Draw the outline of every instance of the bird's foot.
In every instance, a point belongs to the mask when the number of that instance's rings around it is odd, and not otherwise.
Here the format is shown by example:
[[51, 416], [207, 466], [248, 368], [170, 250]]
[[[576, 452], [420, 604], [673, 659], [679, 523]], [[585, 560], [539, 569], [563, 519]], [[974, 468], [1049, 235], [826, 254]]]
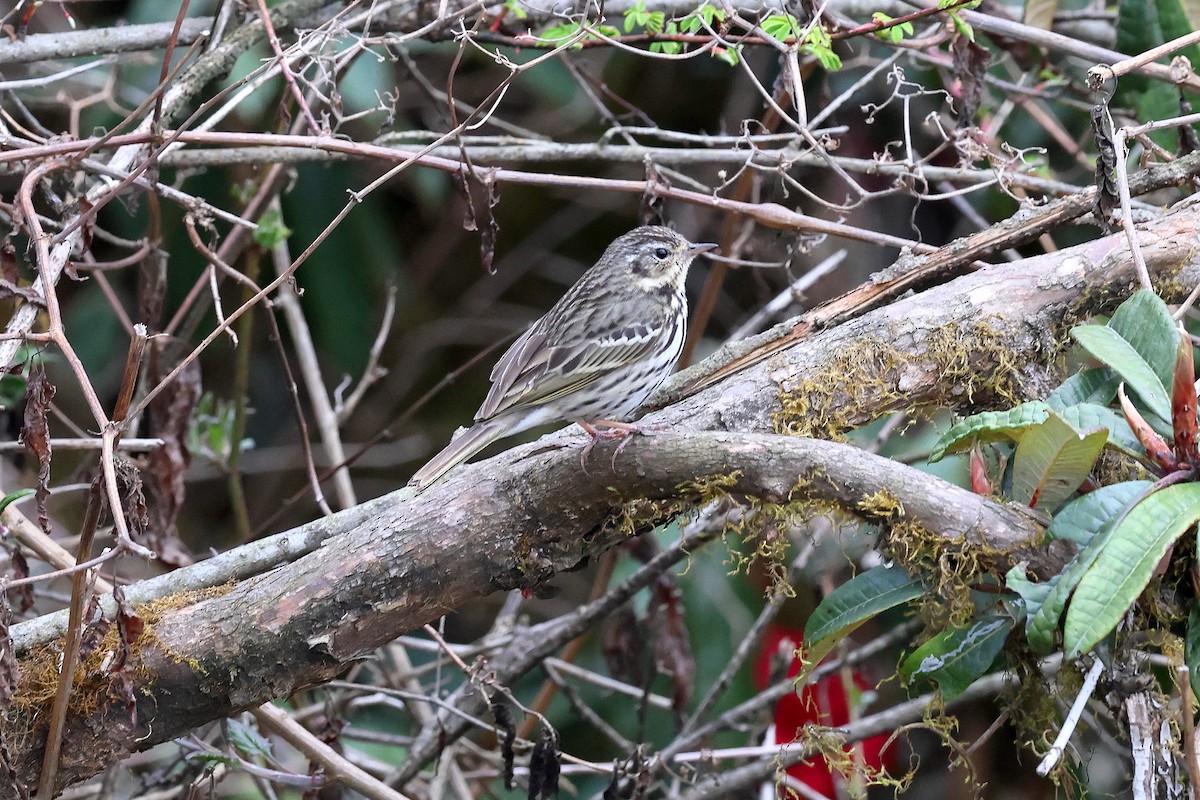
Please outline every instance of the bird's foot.
[[579, 419], [578, 424], [590, 435], [591, 439], [585, 446], [580, 457], [581, 468], [587, 473], [586, 463], [591, 451], [598, 442], [620, 440], [611, 458], [611, 467], [615, 471], [615, 463], [616, 459], [635, 436], [655, 433], [666, 429], [666, 425], [641, 425], [610, 420], [596, 420], [592, 424]]

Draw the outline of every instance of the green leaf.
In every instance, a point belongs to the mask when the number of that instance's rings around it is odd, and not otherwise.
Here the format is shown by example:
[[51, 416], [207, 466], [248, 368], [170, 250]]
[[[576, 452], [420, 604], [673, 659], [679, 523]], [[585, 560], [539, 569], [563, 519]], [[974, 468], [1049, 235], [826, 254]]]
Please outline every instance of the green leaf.
[[[1154, 292], [1142, 289], [1136, 292], [1120, 305], [1107, 325], [1126, 340], [1154, 371], [1165, 388], [1173, 384], [1174, 371], [1179, 345], [1180, 333], [1168, 307]], [[1176, 98], [1170, 107], [1168, 116], [1178, 113], [1177, 90], [1172, 89]], [[1144, 119], [1161, 119], [1157, 116]]]
[[1044, 400], [1054, 411], [1061, 411], [1066, 407], [1082, 403], [1092, 403], [1104, 406], [1115, 400], [1119, 379], [1111, 370], [1102, 367], [1085, 369], [1068, 378]]
[[1067, 613], [1064, 631], [1064, 649], [1068, 658], [1074, 658], [1089, 650], [1111, 632], [1148, 583], [1156, 566], [1177, 538], [1200, 519], [1200, 484], [1188, 483], [1168, 487], [1148, 497], [1133, 508], [1113, 532], [1111, 538], [1080, 582]]
[[525, 9], [521, 0], [505, 0], [504, 8], [518, 20], [523, 20], [527, 18], [528, 14]]
[[717, 58], [732, 66], [737, 66], [740, 62], [740, 55], [743, 45], [733, 45], [729, 47], [716, 47], [711, 50], [712, 55]]
[[236, 720], [236, 718], [228, 718], [226, 722], [229, 741], [236, 751], [249, 760], [270, 759], [272, 755], [272, 749], [270, 743], [253, 728]]
[[968, 627], [944, 631], [931, 639], [907, 657], [900, 667], [900, 672], [906, 683], [922, 680], [936, 682], [944, 699], [949, 701], [963, 693], [977, 678], [986, 673], [1002, 649], [1006, 638], [1015, 624], [1011, 618], [992, 615], [977, 620]]
[[[1162, 30], [1164, 42], [1174, 40], [1191, 33], [1200, 19], [1200, 8], [1194, 1], [1189, 3], [1178, 0], [1154, 0]], [[1183, 55], [1194, 65], [1200, 64], [1200, 48], [1193, 44], [1174, 52], [1171, 56]], [[1178, 114], [1178, 104], [1175, 109]]]
[[1069, 498], [1088, 476], [1108, 437], [1108, 431], [1102, 428], [1086, 432], [1078, 431], [1057, 414], [1052, 411], [1043, 424], [1031, 429], [1018, 443], [1013, 460], [1012, 494], [1014, 501], [1038, 509], [1053, 509]]
[[800, 51], [815, 56], [822, 67], [822, 68], [828, 71], [836, 71], [842, 68], [842, 63], [840, 57], [829, 48], [811, 45], [802, 45]]
[[796, 679], [798, 684], [804, 680], [811, 669], [821, 662], [832, 649], [855, 629], [876, 615], [921, 596], [926, 591], [922, 582], [909, 576], [900, 566], [879, 566], [859, 574], [827, 595], [813, 612], [805, 626], [802, 667]]
[[[911, 36], [915, 30], [910, 22], [905, 22], [880, 29], [875, 32], [878, 37], [894, 44], [902, 42], [906, 36]], [[883, 12], [875, 12], [872, 16], [873, 20], [884, 24], [892, 22], [894, 18]]]
[[539, 37], [551, 41], [556, 42], [573, 37], [580, 31], [581, 27], [577, 22], [565, 22], [548, 27], [540, 32]]
[[964, 21], [956, 11], [949, 11], [948, 15], [954, 26], [957, 33], [972, 42], [975, 42], [974, 32], [972, 26], [968, 23]]
[[1113, 521], [1132, 503], [1144, 495], [1153, 484], [1149, 481], [1129, 481], [1104, 486], [1072, 501], [1063, 507], [1054, 517], [1046, 532], [1046, 537], [1049, 541], [1058, 539], [1071, 541], [1085, 547], [1103, 527]]
[[253, 233], [253, 237], [256, 243], [266, 250], [271, 250], [288, 239], [293, 231], [283, 224], [282, 216], [278, 208], [271, 207], [264, 212], [258, 223], [258, 227]]
[[[1117, 5], [1116, 35], [1116, 49], [1125, 53], [1140, 53], [1149, 50], [1165, 41], [1155, 5], [1147, 0], [1121, 0]], [[1129, 95], [1143, 91], [1152, 82], [1144, 76], [1133, 73], [1125, 75], [1119, 82], [1115, 101], [1125, 103]]]
[[639, 0], [634, 5], [627, 9], [624, 15], [624, 28], [627, 33], [632, 32], [636, 27], [645, 25], [645, 21], [648, 13], [645, 4], [643, 0]]
[[818, 25], [813, 25], [806, 31], [803, 42], [798, 50], [802, 53], [812, 55], [816, 58], [823, 68], [830, 71], [834, 71], [840, 69], [842, 65], [840, 58], [832, 49], [832, 41], [827, 31]]
[[1091, 403], [1081, 403], [1058, 411], [1061, 418], [1078, 431], [1093, 430], [1101, 427], [1108, 431], [1107, 445], [1136, 458], [1145, 457], [1145, 451], [1130, 427], [1124, 416], [1107, 407]]
[[879, 613], [921, 596], [924, 590], [923, 582], [913, 578], [900, 566], [878, 566], [859, 574], [827, 595], [809, 617], [804, 633], [805, 647], [812, 648], [821, 644], [827, 639], [856, 627]]
[[1071, 329], [1071, 335], [1088, 352], [1114, 370], [1138, 396], [1150, 411], [1161, 419], [1170, 420], [1170, 405], [1163, 382], [1154, 369], [1135, 349], [1132, 344], [1111, 327], [1098, 325], [1081, 325]]
[[952, 426], [936, 443], [929, 458], [930, 462], [936, 462], [949, 453], [960, 452], [970, 448], [976, 441], [988, 442], [1006, 439], [1018, 442], [1028, 430], [1043, 423], [1051, 412], [1050, 406], [1044, 402], [1034, 401], [1022, 404], [1006, 411], [984, 412], [969, 417]]
[[0, 513], [11, 504], [34, 494], [35, 490], [31, 488], [25, 488], [11, 492], [0, 499]]
[[1014, 566], [1006, 573], [1005, 580], [1006, 587], [1018, 594], [1023, 602], [1026, 619], [1038, 610], [1045, 601], [1053, 587], [1050, 582], [1040, 583], [1029, 580], [1025, 572], [1025, 567], [1023, 563]]
[[[1053, 650], [1056, 630], [1070, 594], [1107, 546], [1113, 535], [1115, 524], [1127, 507], [1143, 497], [1152, 484], [1146, 480], [1106, 486], [1080, 498], [1067, 505], [1055, 518], [1047, 532], [1047, 538], [1071, 538], [1084, 544], [1072, 560], [1056, 575], [1044, 584], [1048, 590], [1036, 607], [1030, 607], [1025, 621], [1027, 641], [1035, 652], [1048, 653]], [[1022, 592], [1015, 586], [1010, 586], [1015, 591]]]
[[[649, 48], [651, 52], [661, 52], [671, 54], [679, 54], [683, 49], [682, 43], [671, 41], [665, 41], [661, 42], [652, 42]], [[678, 25], [674, 22], [669, 22], [663, 32], [670, 35], [678, 33]]]
[[780, 41], [784, 41], [799, 36], [803, 29], [796, 18], [792, 14], [770, 15], [760, 25], [761, 29], [768, 35]]
[[724, 12], [707, 3], [680, 21], [680, 30], [689, 33], [698, 33], [706, 24], [713, 29], [726, 18]]

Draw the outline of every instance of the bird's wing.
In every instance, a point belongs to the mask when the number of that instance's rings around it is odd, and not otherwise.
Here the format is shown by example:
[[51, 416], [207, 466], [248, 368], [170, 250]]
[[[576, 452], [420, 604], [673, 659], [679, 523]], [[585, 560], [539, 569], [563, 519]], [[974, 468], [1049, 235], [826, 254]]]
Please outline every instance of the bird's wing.
[[516, 342], [497, 364], [492, 373], [493, 386], [476, 416], [477, 420], [487, 419], [501, 412], [529, 407], [545, 403], [579, 390], [611, 371], [642, 359], [654, 350], [664, 331], [661, 323], [642, 322], [612, 326], [587, 338], [547, 346], [546, 337], [536, 325]]

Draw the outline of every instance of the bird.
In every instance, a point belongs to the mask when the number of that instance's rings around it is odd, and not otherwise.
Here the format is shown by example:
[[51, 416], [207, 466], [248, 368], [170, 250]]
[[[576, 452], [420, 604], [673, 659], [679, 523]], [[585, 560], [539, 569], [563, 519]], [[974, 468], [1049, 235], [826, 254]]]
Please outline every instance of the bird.
[[599, 258], [555, 304], [509, 347], [490, 372], [491, 388], [470, 426], [414, 474], [408, 484], [420, 492], [494, 441], [545, 424], [575, 421], [593, 437], [588, 449], [599, 439], [628, 438], [641, 429], [626, 421], [670, 375], [682, 352], [686, 333], [687, 305], [684, 283], [693, 258], [718, 246], [710, 243], [693, 244], [674, 230], [663, 226], [641, 226], [614, 239]]

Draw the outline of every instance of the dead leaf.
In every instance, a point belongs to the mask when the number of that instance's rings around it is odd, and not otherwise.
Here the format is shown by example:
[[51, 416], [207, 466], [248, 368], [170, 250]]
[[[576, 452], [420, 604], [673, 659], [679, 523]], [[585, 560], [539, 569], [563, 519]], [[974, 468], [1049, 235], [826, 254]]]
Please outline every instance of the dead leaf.
[[35, 364], [30, 370], [26, 392], [26, 403], [23, 426], [20, 438], [27, 450], [38, 462], [38, 480], [35, 495], [39, 525], [48, 537], [51, 533], [46, 503], [49, 493], [51, 450], [48, 414], [51, 401], [55, 393], [55, 388], [48, 380], [42, 367]]

